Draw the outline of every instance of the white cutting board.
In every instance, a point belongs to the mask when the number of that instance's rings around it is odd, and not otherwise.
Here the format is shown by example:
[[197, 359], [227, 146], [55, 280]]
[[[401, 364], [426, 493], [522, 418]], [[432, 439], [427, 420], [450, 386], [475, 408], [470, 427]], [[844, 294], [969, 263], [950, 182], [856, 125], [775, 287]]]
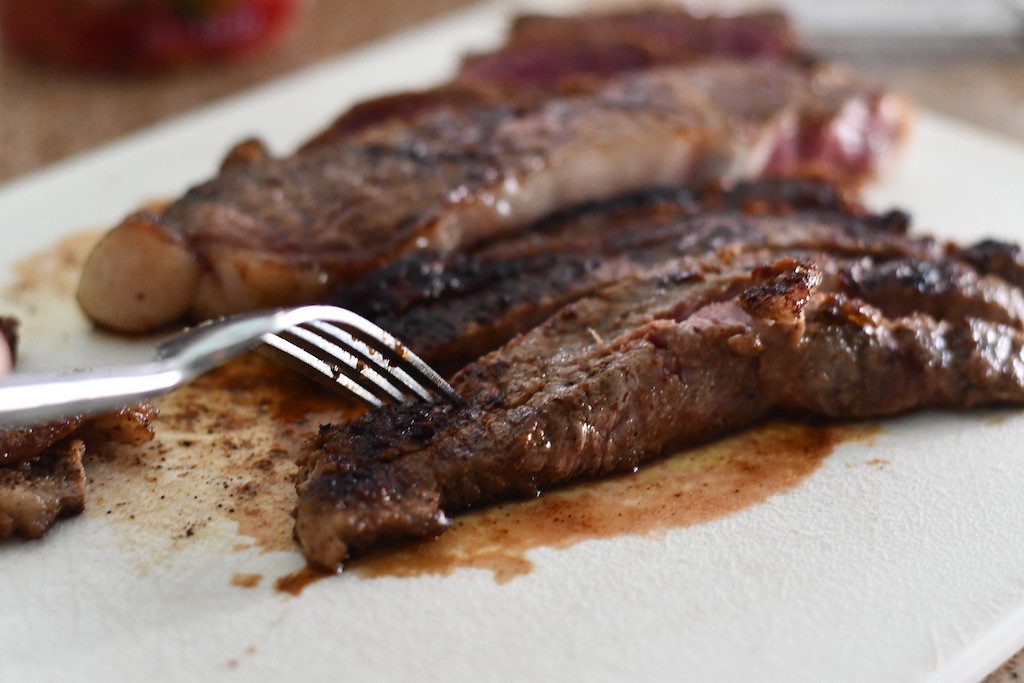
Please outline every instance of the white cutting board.
[[[313, 583], [298, 598], [276, 593], [269, 582], [247, 590], [229, 584], [237, 571], [279, 576], [303, 566], [298, 552], [226, 552], [209, 544], [188, 545], [155, 563], [140, 562], [136, 550], [99, 515], [63, 522], [42, 542], [0, 544], [0, 680], [450, 680], [725, 680], [838, 681], [977, 680], [1024, 643], [1024, 412], [958, 414], [922, 414], [888, 422], [872, 444], [844, 443], [797, 489], [727, 517], [655, 537], [624, 537], [532, 552], [535, 571], [499, 584], [488, 571], [462, 569], [449, 576], [371, 579], [349, 574]], [[287, 151], [351, 102], [374, 93], [427, 85], [449, 75], [460, 52], [496, 42], [504, 26], [503, 10], [489, 5], [471, 9], [129, 138], [0, 188], [0, 258], [6, 267], [70, 234], [110, 224], [147, 199], [172, 196], [211, 173], [228, 145], [245, 135], [259, 134], [277, 151]], [[920, 228], [965, 241], [985, 235], [1024, 239], [1024, 149], [924, 113], [907, 155], [869, 198], [880, 209], [894, 204], [913, 210]], [[138, 343], [103, 347], [93, 338], [71, 338], [54, 325], [51, 338], [26, 349], [27, 368], [54, 363], [44, 349], [63, 348], [62, 364], [78, 365], [137, 353]]]

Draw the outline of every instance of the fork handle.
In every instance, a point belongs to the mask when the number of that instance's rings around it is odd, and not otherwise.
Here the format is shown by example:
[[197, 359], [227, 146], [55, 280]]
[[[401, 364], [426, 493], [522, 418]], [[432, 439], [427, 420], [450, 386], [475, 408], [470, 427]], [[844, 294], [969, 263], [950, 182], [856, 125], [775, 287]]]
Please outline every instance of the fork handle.
[[126, 368], [113, 368], [60, 375], [26, 375], [9, 377], [0, 387], [0, 429], [42, 424], [63, 418], [98, 413], [119, 408], [127, 404], [165, 393], [191, 378], [186, 373], [163, 362], [157, 362]]

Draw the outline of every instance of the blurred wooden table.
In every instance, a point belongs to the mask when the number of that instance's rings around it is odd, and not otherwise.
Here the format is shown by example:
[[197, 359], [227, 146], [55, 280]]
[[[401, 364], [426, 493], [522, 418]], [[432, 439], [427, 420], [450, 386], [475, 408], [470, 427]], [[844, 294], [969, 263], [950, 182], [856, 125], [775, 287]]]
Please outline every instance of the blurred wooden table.
[[[420, 0], [414, 3], [322, 0], [311, 5], [288, 42], [247, 61], [213, 65], [145, 78], [112, 79], [65, 72], [32, 65], [0, 53], [0, 184], [148, 125], [364, 44], [398, 29], [470, 3], [466, 0]], [[919, 61], [870, 59], [856, 65], [871, 78], [902, 91], [921, 106], [974, 124], [995, 133], [1024, 142], [1024, 52], [1019, 55], [963, 54]], [[1024, 673], [1024, 651], [987, 679], [987, 683], [1015, 681]]]

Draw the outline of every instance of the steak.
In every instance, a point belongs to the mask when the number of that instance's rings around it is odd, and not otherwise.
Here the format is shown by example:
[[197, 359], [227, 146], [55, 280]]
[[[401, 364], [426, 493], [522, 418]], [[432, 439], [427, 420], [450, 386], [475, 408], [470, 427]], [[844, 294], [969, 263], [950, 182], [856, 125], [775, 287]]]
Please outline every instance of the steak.
[[689, 56], [734, 56], [748, 58], [790, 57], [798, 52], [799, 46], [795, 31], [787, 17], [777, 11], [755, 11], [743, 14], [698, 16], [674, 7], [652, 7], [635, 10], [569, 15], [550, 15], [528, 14], [517, 17], [513, 22], [506, 41], [509, 46], [583, 44], [593, 45], [626, 44], [641, 47], [656, 60], [679, 61]]
[[514, 19], [504, 46], [492, 52], [467, 56], [453, 81], [429, 90], [394, 94], [357, 104], [306, 144], [306, 148], [344, 139], [382, 122], [412, 122], [431, 111], [443, 108], [467, 109], [501, 103], [527, 107], [559, 94], [594, 91], [614, 75], [656, 67], [689, 63], [709, 57], [798, 60], [796, 33], [785, 16], [774, 12], [759, 12], [729, 16], [698, 17], [673, 7], [625, 12], [563, 16], [524, 15]]
[[827, 173], [847, 179], [863, 179], [902, 136], [907, 122], [906, 108], [896, 96], [864, 86], [855, 76], [836, 67], [722, 60], [622, 75], [592, 94], [552, 98], [534, 110], [502, 105], [465, 111], [439, 110], [412, 125], [371, 127], [352, 140], [315, 146], [285, 158], [273, 158], [253, 142], [231, 155], [216, 178], [193, 189], [160, 214], [142, 212], [128, 218], [101, 241], [86, 262], [78, 295], [85, 312], [104, 326], [140, 332], [187, 317], [200, 318], [258, 308], [321, 301], [332, 290], [407, 253], [424, 249], [452, 252], [518, 228], [566, 206], [658, 184], [724, 182], [771, 173]]
[[[865, 228], [860, 249], [849, 238], [775, 249], [720, 250], [703, 259], [674, 258], [643, 272], [629, 274], [565, 306], [541, 324], [459, 371], [451, 381], [467, 403], [463, 407], [405, 404], [377, 409], [350, 423], [324, 426], [302, 459], [295, 533], [310, 562], [333, 571], [350, 555], [386, 541], [438, 535], [448, 526], [450, 513], [512, 497], [527, 497], [574, 480], [630, 470], [649, 459], [734, 431], [770, 415], [854, 419], [891, 415], [923, 407], [966, 408], [983, 404], [1024, 403], [1024, 298], [1019, 287], [971, 265], [967, 250], [904, 238], [904, 248], [875, 250]], [[891, 235], [880, 216], [872, 229], [884, 243]], [[768, 215], [780, 229], [786, 222]]]
[[402, 339], [414, 340], [417, 353], [435, 367], [452, 371], [535, 326], [563, 306], [627, 276], [640, 277], [673, 258], [689, 257], [703, 262], [727, 251], [734, 260], [740, 252], [815, 250], [866, 255], [876, 259], [906, 257], [935, 258], [943, 251], [933, 240], [906, 236], [907, 217], [898, 211], [876, 216], [839, 196], [830, 184], [791, 180], [745, 183], [727, 192], [708, 191], [698, 195], [679, 187], [654, 188], [580, 206], [540, 221], [525, 231], [450, 256], [414, 252], [338, 291], [335, 302], [362, 314]]
[[82, 459], [88, 443], [90, 448], [111, 441], [130, 444], [140, 444], [152, 439], [153, 433], [149, 425], [156, 411], [149, 405], [137, 405], [93, 418], [73, 417], [34, 427], [0, 430], [0, 539], [15, 536], [38, 540], [60, 518], [76, 515], [82, 512], [86, 501], [85, 476]]

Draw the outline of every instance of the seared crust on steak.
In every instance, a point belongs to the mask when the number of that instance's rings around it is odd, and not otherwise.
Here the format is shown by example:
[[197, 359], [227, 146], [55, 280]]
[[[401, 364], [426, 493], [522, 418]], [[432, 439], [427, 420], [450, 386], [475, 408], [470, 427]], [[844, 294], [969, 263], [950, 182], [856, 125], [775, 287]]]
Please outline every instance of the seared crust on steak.
[[[556, 98], [528, 111], [502, 105], [464, 111], [439, 109], [412, 125], [371, 127], [353, 140], [314, 146], [282, 160], [259, 154], [233, 156], [216, 178], [191, 190], [161, 214], [135, 214], [105, 236], [85, 264], [78, 297], [85, 311], [100, 324], [127, 331], [143, 331], [187, 317], [202, 318], [245, 310], [321, 300], [333, 289], [410, 252], [425, 249], [447, 253], [518, 228], [560, 208], [656, 184], [726, 182], [767, 173], [819, 172], [826, 166], [835, 176], [858, 181], [880, 157], [884, 146], [896, 143], [907, 124], [906, 108], [896, 97], [865, 87], [853, 74], [831, 67], [806, 67], [789, 63], [710, 61], [687, 67], [640, 72], [614, 79], [594, 94]], [[870, 150], [851, 143], [866, 136], [871, 138]], [[851, 107], [864, 116], [850, 118]]]
[[79, 514], [84, 508], [86, 498], [85, 477], [82, 460], [87, 444], [91, 446], [107, 441], [131, 444], [141, 444], [153, 438], [150, 422], [155, 415], [155, 409], [147, 404], [126, 407], [114, 412], [90, 418], [74, 417], [39, 426], [5, 430], [0, 430], [0, 539], [15, 536], [37, 540], [60, 518]]
[[[782, 259], [765, 266], [719, 274], [694, 273], [677, 261], [656, 277], [625, 281], [566, 307], [540, 326], [456, 374], [452, 382], [469, 403], [464, 407], [402, 405], [372, 411], [353, 423], [326, 427], [311, 446], [302, 468], [296, 535], [310, 561], [333, 570], [349, 555], [382, 540], [439, 533], [449, 513], [506, 497], [528, 496], [574, 479], [627, 470], [648, 458], [746, 426], [774, 411], [799, 417], [866, 418], [928, 406], [967, 408], [978, 404], [1024, 403], [1024, 336], [1016, 303], [1001, 311], [982, 287], [964, 292], [965, 306], [945, 308], [946, 291], [916, 286], [900, 272], [910, 262], [921, 273], [934, 266], [910, 259], [874, 270], [870, 261], [817, 253], [808, 261]], [[914, 312], [890, 315], [859, 296], [865, 283], [892, 280], [892, 290], [874, 289], [875, 294], [896, 292]]]
[[836, 254], [870, 255], [873, 259], [938, 258], [944, 250], [932, 240], [905, 236], [906, 216], [897, 212], [873, 216], [837, 194], [832, 186], [818, 182], [788, 180], [745, 183], [727, 192], [709, 191], [697, 196], [679, 187], [654, 188], [576, 207], [545, 219], [521, 233], [449, 256], [418, 253], [409, 255], [337, 292], [336, 303], [365, 315], [400, 338], [416, 340], [416, 353], [439, 368], [455, 370], [543, 321], [562, 306], [627, 276], [639, 277], [668, 260], [688, 256], [703, 260], [718, 253], [736, 259], [741, 252], [825, 249]]

